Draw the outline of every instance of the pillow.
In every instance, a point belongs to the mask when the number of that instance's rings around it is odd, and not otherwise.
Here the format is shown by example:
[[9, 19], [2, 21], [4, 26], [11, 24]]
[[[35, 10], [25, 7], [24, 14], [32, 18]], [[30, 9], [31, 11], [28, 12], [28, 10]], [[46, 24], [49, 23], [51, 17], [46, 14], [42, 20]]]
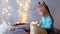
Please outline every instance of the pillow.
[[30, 33], [33, 34], [47, 34], [47, 31], [41, 28], [35, 24], [31, 24], [30, 27]]
[[0, 34], [5, 34], [6, 32], [11, 30], [12, 26], [4, 23], [5, 24], [1, 24], [0, 27]]

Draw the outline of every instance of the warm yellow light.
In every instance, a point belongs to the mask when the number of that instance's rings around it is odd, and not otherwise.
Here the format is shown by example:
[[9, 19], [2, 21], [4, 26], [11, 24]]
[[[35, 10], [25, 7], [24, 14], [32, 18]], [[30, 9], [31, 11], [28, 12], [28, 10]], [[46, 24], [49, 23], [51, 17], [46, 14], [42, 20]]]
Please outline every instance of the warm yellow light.
[[[19, 6], [19, 8], [24, 8], [21, 10], [22, 9], [18, 10], [20, 18], [21, 18], [21, 22], [26, 23], [27, 23], [28, 19], [28, 13], [27, 13], [29, 6], [30, 0], [25, 0], [24, 3], [20, 1], [17, 0], [17, 2]], [[22, 12], [21, 13], [21, 11], [22, 11]]]
[[30, 5], [26, 5], [22, 8], [27, 8], [28, 10], [29, 6]]
[[29, 3], [25, 2], [25, 5], [23, 7], [25, 11], [27, 11], [29, 7]]
[[21, 3], [18, 3], [21, 8], [23, 5], [23, 3], [19, 2]]
[[27, 23], [27, 18], [22, 18], [22, 22], [25, 23]]
[[22, 17], [22, 22], [26, 22], [25, 23], [27, 22], [27, 17]]
[[5, 2], [8, 2], [8, 0], [5, 0]]
[[26, 8], [29, 8], [29, 5], [26, 5]]
[[3, 21], [1, 22], [4, 24], [7, 22]]
[[11, 6], [9, 6], [8, 9], [11, 9]]
[[8, 13], [8, 16], [11, 16], [11, 13]]
[[20, 12], [21, 15], [24, 15], [24, 12]]
[[27, 22], [28, 17], [27, 13], [23, 13], [25, 14], [22, 14], [22, 18], [21, 21], [25, 23]]
[[23, 19], [22, 20], [23, 23], [27, 23], [27, 20]]
[[22, 16], [26, 18], [27, 16], [27, 14], [25, 14]]
[[26, 0], [26, 2], [30, 3], [30, 0]]
[[3, 9], [4, 12], [8, 12], [8, 9], [4, 8]]
[[28, 5], [30, 3], [25, 2], [25, 5]]
[[29, 8], [24, 8], [25, 11], [29, 10], [27, 9]]
[[29, 5], [26, 1], [23, 7], [24, 8], [29, 8]]
[[2, 12], [2, 14], [5, 14], [5, 12]]
[[3, 19], [1, 19], [2, 23], [5, 24], [7, 22]]

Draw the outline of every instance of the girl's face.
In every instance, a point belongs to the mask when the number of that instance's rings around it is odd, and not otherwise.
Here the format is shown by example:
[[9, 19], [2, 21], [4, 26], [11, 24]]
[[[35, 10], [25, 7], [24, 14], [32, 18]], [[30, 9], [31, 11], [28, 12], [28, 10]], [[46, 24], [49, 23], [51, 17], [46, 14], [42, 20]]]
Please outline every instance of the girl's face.
[[38, 15], [44, 16], [45, 15], [45, 11], [46, 11], [44, 7], [39, 6], [37, 9], [38, 13], [40, 14]]

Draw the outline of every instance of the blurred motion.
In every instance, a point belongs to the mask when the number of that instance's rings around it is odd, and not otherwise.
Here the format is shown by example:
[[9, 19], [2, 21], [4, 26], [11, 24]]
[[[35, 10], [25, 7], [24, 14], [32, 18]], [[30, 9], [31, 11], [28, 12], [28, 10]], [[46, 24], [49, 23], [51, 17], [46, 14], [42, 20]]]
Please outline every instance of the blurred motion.
[[50, 31], [50, 34], [60, 34], [60, 14], [59, 16], [60, 12], [60, 0], [0, 0], [0, 34], [48, 34]]

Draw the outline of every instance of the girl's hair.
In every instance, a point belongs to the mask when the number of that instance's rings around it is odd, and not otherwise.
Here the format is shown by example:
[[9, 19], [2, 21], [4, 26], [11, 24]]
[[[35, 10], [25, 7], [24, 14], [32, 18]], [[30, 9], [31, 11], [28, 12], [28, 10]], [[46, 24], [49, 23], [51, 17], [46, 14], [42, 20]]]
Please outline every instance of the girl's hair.
[[40, 2], [37, 4], [45, 8], [48, 12], [53, 22], [54, 22], [53, 18], [48, 7], [45, 3], [44, 0], [41, 4]]

